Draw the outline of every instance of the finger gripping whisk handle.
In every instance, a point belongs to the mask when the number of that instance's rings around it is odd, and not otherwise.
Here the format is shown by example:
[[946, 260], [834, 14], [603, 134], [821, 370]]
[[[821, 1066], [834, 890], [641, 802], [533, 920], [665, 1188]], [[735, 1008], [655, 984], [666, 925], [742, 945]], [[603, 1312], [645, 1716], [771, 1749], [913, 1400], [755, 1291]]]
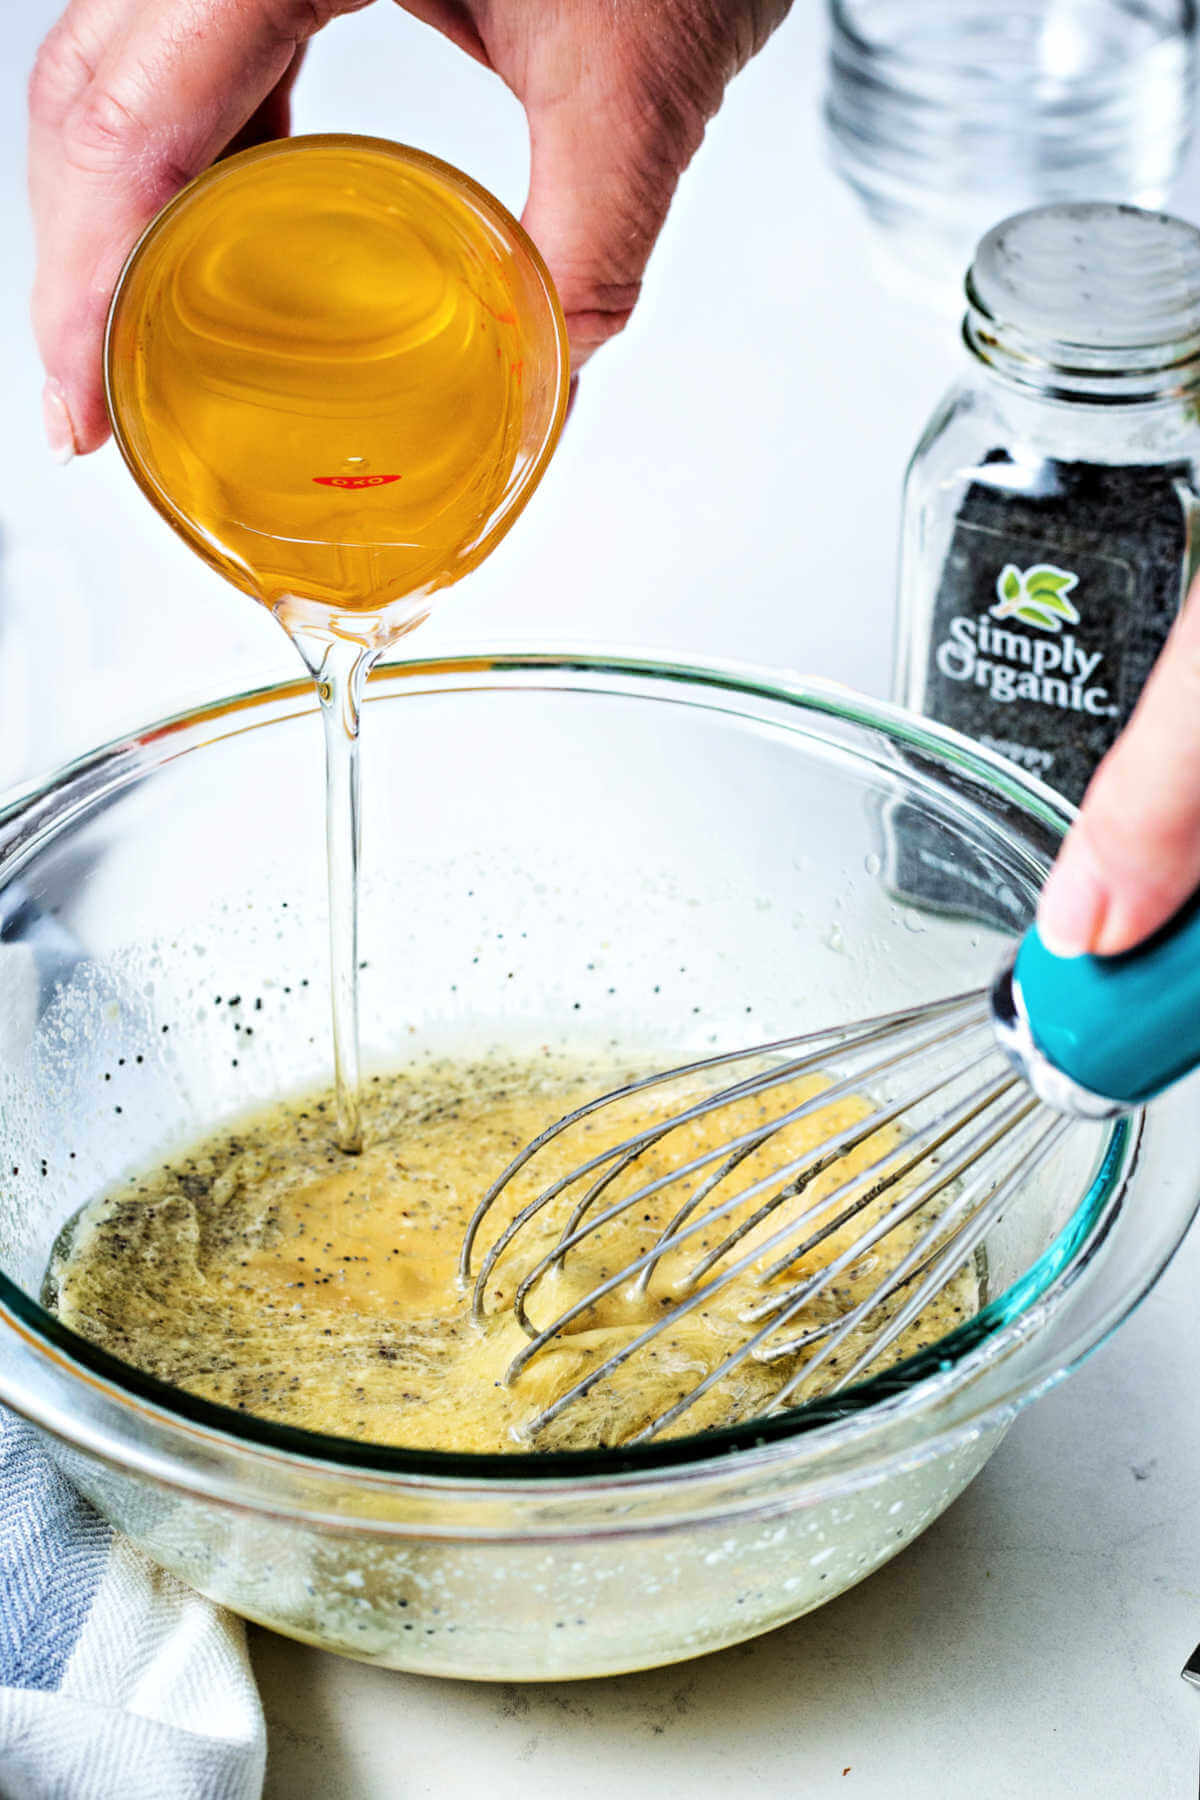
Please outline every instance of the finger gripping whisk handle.
[[[1132, 951], [1118, 956], [1057, 957], [1046, 948], [1035, 926], [1024, 937], [1012, 966], [999, 981], [992, 997], [1002, 1038], [1008, 1039], [1003, 1012], [1011, 1006], [1017, 1031], [1025, 1037], [1025, 1056], [1049, 1066], [1077, 1089], [1109, 1105], [1092, 1109], [1114, 1111], [1144, 1103], [1200, 1065], [1200, 897], [1199, 893], [1155, 935]], [[1068, 1110], [1090, 1110], [1064, 1102], [1061, 1095], [1044, 1092], [1044, 1097]], [[1042, 1092], [1035, 1069], [1024, 1070]], [[1010, 1042], [1010, 1051], [1025, 1062]]]

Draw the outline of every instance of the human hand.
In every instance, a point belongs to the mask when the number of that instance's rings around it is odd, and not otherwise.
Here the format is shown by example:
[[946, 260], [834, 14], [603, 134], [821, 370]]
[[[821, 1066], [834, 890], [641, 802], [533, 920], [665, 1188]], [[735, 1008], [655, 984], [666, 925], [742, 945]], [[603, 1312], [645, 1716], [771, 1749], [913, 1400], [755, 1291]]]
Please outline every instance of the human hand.
[[[307, 41], [333, 17], [363, 9], [371, 0], [72, 0], [39, 52], [30, 89], [30, 183], [38, 251], [33, 320], [46, 371], [45, 414], [50, 447], [63, 458], [97, 448], [109, 434], [100, 371], [104, 322], [120, 266], [144, 226], [176, 191], [227, 149], [284, 135], [289, 128], [289, 92]], [[788, 10], [788, 0], [497, 0], [400, 0], [407, 11], [439, 30], [502, 78], [525, 107], [531, 138], [531, 184], [523, 222], [546, 258], [564, 304], [575, 368], [627, 321], [681, 172], [692, 157], [732, 75], [758, 50]]]
[[1099, 766], [1041, 897], [1037, 922], [1044, 942], [1056, 954], [1116, 954], [1134, 947], [1165, 923], [1200, 886], [1200, 581], [1198, 577], [1124, 732]]

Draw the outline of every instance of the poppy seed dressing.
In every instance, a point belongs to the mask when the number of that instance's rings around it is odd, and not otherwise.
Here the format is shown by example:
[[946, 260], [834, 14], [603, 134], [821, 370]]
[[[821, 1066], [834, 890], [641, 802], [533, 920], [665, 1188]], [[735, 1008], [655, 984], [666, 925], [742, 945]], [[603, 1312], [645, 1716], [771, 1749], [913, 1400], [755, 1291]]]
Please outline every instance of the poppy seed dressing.
[[[460, 1244], [474, 1206], [520, 1145], [604, 1087], [623, 1084], [630, 1071], [497, 1060], [444, 1062], [373, 1078], [364, 1092], [364, 1149], [350, 1155], [330, 1139], [331, 1099], [323, 1094], [277, 1103], [100, 1195], [66, 1226], [52, 1257], [43, 1299], [74, 1330], [130, 1364], [193, 1395], [282, 1424], [407, 1448], [492, 1452], [520, 1449], [526, 1423], [670, 1308], [694, 1259], [714, 1246], [707, 1230], [686, 1250], [666, 1253], [646, 1287], [630, 1282], [598, 1298], [510, 1385], [505, 1371], [528, 1340], [512, 1309], [516, 1284], [559, 1239], [575, 1200], [560, 1193], [489, 1279], [485, 1315], [477, 1322], [457, 1273]], [[763, 1296], [756, 1269], [742, 1270], [567, 1409], [535, 1443], [542, 1450], [625, 1442], [746, 1342], [745, 1305]], [[640, 1253], [674, 1212], [673, 1190], [659, 1189], [579, 1245], [537, 1291], [536, 1306], [543, 1323]], [[760, 1242], [767, 1262], [783, 1213], [754, 1225], [754, 1181], [860, 1122], [871, 1109], [863, 1096], [841, 1094], [771, 1137], [728, 1175], [746, 1201], [725, 1223], [749, 1222], [738, 1254]], [[932, 1215], [923, 1207], [810, 1301], [792, 1323], [815, 1330], [847, 1315], [918, 1242]], [[683, 1416], [684, 1434], [763, 1412], [804, 1353], [782, 1363], [745, 1358]], [[877, 1366], [890, 1366], [958, 1326], [980, 1306], [979, 1273], [972, 1261], [904, 1329]], [[652, 1146], [643, 1173], [657, 1176], [724, 1143], [725, 1130], [761, 1127], [770, 1103], [759, 1093]], [[858, 1142], [785, 1201], [797, 1214], [860, 1174], [903, 1135], [895, 1121]], [[496, 1230], [548, 1180], [572, 1168], [591, 1131], [586, 1119], [504, 1201]], [[800, 1271], [813, 1271], [848, 1249], [893, 1200], [869, 1196], [861, 1211], [811, 1245]], [[887, 1316], [887, 1303], [856, 1328], [800, 1392], [803, 1399], [834, 1385]], [[623, 1129], [634, 1133], [671, 1115], [668, 1101], [638, 1092], [621, 1112]], [[771, 1091], [785, 1109], [822, 1091], [823, 1079], [809, 1076]]]

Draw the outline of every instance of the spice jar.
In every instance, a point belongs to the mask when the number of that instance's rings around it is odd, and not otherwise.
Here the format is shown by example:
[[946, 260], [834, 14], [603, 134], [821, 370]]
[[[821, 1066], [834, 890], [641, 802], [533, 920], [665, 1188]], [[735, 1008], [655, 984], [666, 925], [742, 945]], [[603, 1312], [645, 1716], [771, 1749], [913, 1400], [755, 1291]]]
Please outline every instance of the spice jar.
[[902, 703], [980, 740], [1078, 802], [1093, 770], [1128, 718], [1187, 591], [1198, 555], [1195, 527], [1200, 486], [1200, 231], [1175, 218], [1110, 203], [1069, 203], [1036, 208], [1003, 221], [982, 238], [967, 280], [964, 335], [972, 367], [939, 406], [910, 463], [904, 495], [895, 691]]

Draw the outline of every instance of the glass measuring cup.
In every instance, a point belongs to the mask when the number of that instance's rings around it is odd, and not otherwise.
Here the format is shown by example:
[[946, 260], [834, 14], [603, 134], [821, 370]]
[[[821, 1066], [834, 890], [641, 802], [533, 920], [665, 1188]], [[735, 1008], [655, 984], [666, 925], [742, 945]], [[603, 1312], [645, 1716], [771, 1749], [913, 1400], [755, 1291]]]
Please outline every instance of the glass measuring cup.
[[116, 443], [142, 490], [193, 551], [278, 617], [316, 679], [325, 721], [334, 1032], [340, 1143], [357, 1147], [357, 998], [358, 720], [364, 679], [378, 653], [427, 613], [430, 594], [476, 567], [513, 524], [547, 466], [565, 416], [569, 365], [565, 326], [548, 271], [522, 228], [486, 190], [437, 158], [383, 140], [325, 134], [267, 144], [218, 163], [177, 195], [147, 228], [122, 270], [111, 308], [105, 347], [106, 392]]

